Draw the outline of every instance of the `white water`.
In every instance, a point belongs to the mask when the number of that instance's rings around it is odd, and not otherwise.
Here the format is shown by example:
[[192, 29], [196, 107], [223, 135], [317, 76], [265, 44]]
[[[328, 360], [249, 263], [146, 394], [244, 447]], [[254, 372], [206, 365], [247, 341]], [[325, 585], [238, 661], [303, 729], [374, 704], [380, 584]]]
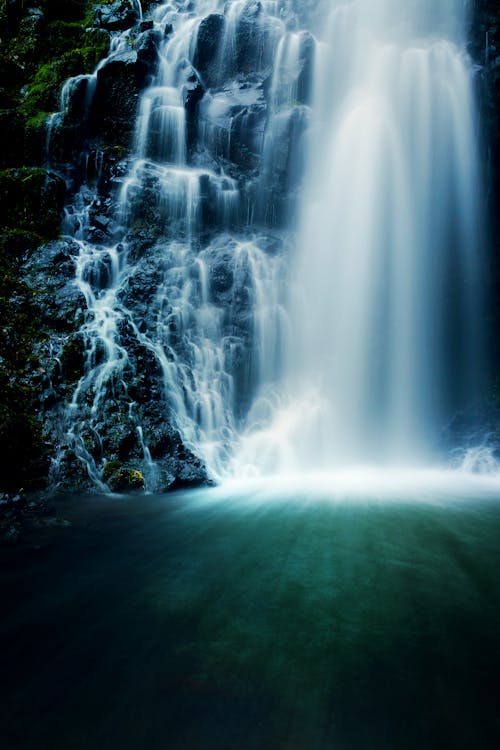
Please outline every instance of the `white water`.
[[263, 430], [258, 400], [254, 408], [255, 420], [243, 437], [236, 461], [236, 473], [259, 471], [279, 473], [336, 467], [358, 462], [419, 463], [431, 460], [437, 433], [450, 411], [463, 405], [474, 392], [481, 367], [479, 269], [480, 265], [479, 182], [472, 64], [465, 50], [466, 4], [460, 0], [438, 3], [357, 0], [335, 3], [324, 19], [327, 31], [317, 50], [311, 135], [307, 158], [307, 180], [301, 203], [301, 216], [288, 305], [292, 332], [276, 409]]
[[[83, 444], [86, 429], [99, 438], [106, 399], [120, 391], [144, 456], [144, 467], [154, 490], [156, 473], [135, 402], [128, 397], [128, 378], [138, 376], [119, 331], [126, 325], [140, 346], [152, 353], [162, 372], [165, 420], [173, 419], [186, 446], [203, 459], [215, 479], [323, 472], [355, 464], [423, 464], [435, 459], [434, 441], [447, 419], [473, 399], [481, 376], [480, 198], [472, 63], [466, 52], [467, 1], [463, 0], [342, 0], [313, 3], [198, 0], [191, 8], [180, 0], [156, 6], [151, 13], [157, 32], [173, 27], [160, 46], [158, 74], [139, 101], [132, 158], [119, 191], [116, 221], [125, 239], [110, 246], [90, 242], [86, 206], [99, 199], [85, 188], [73, 209], [77, 219], [77, 282], [88, 303], [88, 318], [84, 328], [88, 365], [68, 408], [68, 440], [97, 484], [105, 454], [96, 461]], [[149, 316], [140, 317], [122, 301], [127, 287], [144, 273], [142, 262], [130, 259], [126, 233], [141, 216], [140, 199], [148, 189], [157, 207], [161, 247], [153, 258], [155, 285]], [[212, 12], [225, 14], [210, 86], [202, 92], [194, 134], [186, 103], [197, 76], [193, 64], [200, 24]], [[465, 455], [464, 467], [496, 471], [495, 461], [487, 446]], [[129, 32], [114, 37], [110, 55], [127, 47]], [[92, 282], [102, 265], [110, 268], [106, 285]], [[242, 54], [241, 30], [246, 22], [252, 42]]]

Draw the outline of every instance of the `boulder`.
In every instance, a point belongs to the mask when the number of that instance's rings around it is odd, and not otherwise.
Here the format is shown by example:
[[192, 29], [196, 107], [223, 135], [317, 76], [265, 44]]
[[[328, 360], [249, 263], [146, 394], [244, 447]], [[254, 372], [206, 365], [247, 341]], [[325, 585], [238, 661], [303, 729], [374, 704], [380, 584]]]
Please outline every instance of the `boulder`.
[[219, 53], [225, 25], [225, 20], [223, 15], [218, 13], [213, 13], [204, 18], [200, 24], [197, 37], [193, 63], [205, 85], [208, 87], [213, 86], [218, 82], [219, 66]]
[[134, 48], [123, 50], [109, 58], [97, 72], [97, 85], [92, 109], [90, 129], [92, 135], [101, 137], [109, 144], [128, 147], [134, 130], [139, 96], [140, 92], [147, 86], [153, 73], [157, 58], [156, 49], [156, 38], [153, 32], [146, 32]]
[[133, 468], [121, 468], [112, 475], [108, 481], [108, 484], [111, 490], [115, 492], [136, 492], [144, 490], [145, 486], [145, 482], [144, 477], [141, 471]]
[[79, 247], [75, 242], [66, 240], [59, 240], [40, 247], [30, 257], [24, 269], [27, 284], [31, 288], [36, 299], [40, 324], [44, 325], [56, 331], [70, 332], [82, 324], [86, 305], [85, 299], [74, 280], [74, 257], [79, 253]]
[[93, 22], [95, 26], [111, 31], [123, 31], [135, 25], [139, 19], [139, 10], [138, 5], [127, 0], [120, 0], [107, 4], [98, 4], [93, 7]]

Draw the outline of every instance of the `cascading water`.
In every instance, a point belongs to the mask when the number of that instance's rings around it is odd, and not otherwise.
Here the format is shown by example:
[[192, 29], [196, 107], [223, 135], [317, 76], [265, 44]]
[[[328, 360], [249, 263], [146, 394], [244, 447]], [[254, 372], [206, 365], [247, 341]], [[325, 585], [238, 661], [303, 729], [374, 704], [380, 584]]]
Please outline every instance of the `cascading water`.
[[[239, 456], [240, 470], [258, 464], [273, 472], [321, 469], [358, 462], [419, 462], [431, 459], [439, 430], [455, 409], [463, 408], [478, 386], [481, 371], [479, 182], [472, 65], [465, 50], [467, 3], [460, 0], [442, 3], [357, 0], [335, 3], [328, 14], [327, 33], [317, 47], [313, 109], [307, 170], [288, 303], [293, 338], [289, 341], [279, 402], [264, 430], [250, 429], [243, 439]], [[261, 410], [258, 400], [254, 406], [258, 421]]]
[[[180, 1], [158, 4], [151, 13], [159, 66], [139, 100], [133, 150], [116, 187], [116, 207], [107, 227], [113, 242], [96, 242], [91, 221], [101, 200], [92, 185], [84, 185], [68, 212], [67, 229], [77, 242], [77, 280], [89, 310], [83, 329], [87, 365], [67, 409], [65, 439], [95, 482], [102, 482], [110, 418], [118, 432], [127, 421], [151, 488], [164, 486], [154, 463], [162, 441], [153, 439], [152, 423], [172, 422], [189, 450], [202, 459], [214, 477], [328, 468], [351, 462], [424, 458], [434, 430], [471, 395], [480, 366], [478, 224], [479, 189], [471, 62], [465, 50], [466, 2], [458, 0], [398, 3], [394, 0], [354, 0], [330, 3], [201, 0], [188, 4]], [[135, 37], [128, 31], [113, 35], [110, 56], [99, 69], [126, 52]], [[99, 76], [86, 76], [88, 120]], [[140, 383], [149, 378], [153, 407]], [[68, 83], [60, 115], [63, 119], [72, 83]]]

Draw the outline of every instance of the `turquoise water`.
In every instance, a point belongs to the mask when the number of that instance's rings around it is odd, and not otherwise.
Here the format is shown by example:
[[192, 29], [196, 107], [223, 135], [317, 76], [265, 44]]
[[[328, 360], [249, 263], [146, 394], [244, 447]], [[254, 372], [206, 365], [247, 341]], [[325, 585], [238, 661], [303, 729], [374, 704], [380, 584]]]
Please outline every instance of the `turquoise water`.
[[500, 661], [500, 498], [494, 486], [456, 482], [454, 489], [409, 482], [390, 487], [373, 481], [367, 489], [322, 486], [313, 489], [265, 486], [194, 492], [161, 497], [65, 499], [59, 510], [73, 525], [45, 535], [38, 549], [3, 554], [1, 576], [3, 613], [0, 625], [5, 690], [1, 702], [2, 750], [77, 750], [176, 750], [237, 748], [375, 750], [470, 748], [481, 750], [499, 747], [500, 731], [497, 702]]

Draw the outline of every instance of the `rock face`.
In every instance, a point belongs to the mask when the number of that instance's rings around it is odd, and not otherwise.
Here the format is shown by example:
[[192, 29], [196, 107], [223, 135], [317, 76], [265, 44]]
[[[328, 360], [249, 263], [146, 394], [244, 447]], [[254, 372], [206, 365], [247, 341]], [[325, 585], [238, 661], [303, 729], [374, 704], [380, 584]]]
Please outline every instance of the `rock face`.
[[128, 149], [135, 125], [139, 95], [153, 75], [157, 61], [157, 39], [153, 30], [140, 33], [137, 39], [124, 50], [112, 55], [108, 60], [97, 72], [95, 97], [92, 103], [90, 130], [91, 135]]
[[[487, 183], [487, 212], [494, 222], [487, 227], [488, 240], [492, 249], [492, 260], [490, 276], [491, 282], [490, 296], [493, 301], [487, 333], [494, 369], [498, 378], [500, 358], [500, 341], [498, 335], [500, 320], [500, 140], [500, 11], [496, 0], [477, 0], [472, 6], [470, 50], [478, 66], [478, 95], [480, 104], [483, 139], [483, 162]], [[497, 385], [493, 390], [494, 395], [498, 390]]]
[[[293, 217], [302, 168], [289, 145], [300, 141], [307, 127], [316, 43], [311, 33], [298, 30], [302, 16], [315, 12], [313, 1], [288, 3], [278, 16], [257, 0], [235, 3], [196, 19], [197, 3], [176, 3], [175, 18], [167, 15], [165, 3], [143, 0], [141, 21], [139, 3], [35, 0], [29, 8], [19, 0], [10, 0], [0, 10], [0, 29], [5, 50], [0, 56], [0, 133], [7, 146], [0, 158], [0, 197], [6, 218], [0, 237], [0, 451], [12, 471], [0, 479], [0, 490], [49, 482], [60, 487], [123, 491], [168, 490], [210, 483], [206, 462], [212, 448], [203, 435], [215, 434], [222, 447], [250, 409], [258, 373], [267, 368], [275, 342], [266, 339], [266, 322], [254, 312], [263, 299], [280, 308], [272, 296], [287, 247], [284, 229]], [[478, 86], [488, 146], [484, 157], [491, 187], [491, 214], [500, 215], [500, 52], [498, 3], [489, 0], [474, 3], [470, 49], [478, 65]], [[493, 293], [500, 299], [499, 231], [494, 227], [495, 266]], [[491, 336], [500, 324], [500, 307], [492, 315]], [[232, 409], [223, 415], [219, 401], [222, 396]], [[185, 38], [174, 27], [180, 18]], [[222, 448], [218, 463], [228, 460]]]

